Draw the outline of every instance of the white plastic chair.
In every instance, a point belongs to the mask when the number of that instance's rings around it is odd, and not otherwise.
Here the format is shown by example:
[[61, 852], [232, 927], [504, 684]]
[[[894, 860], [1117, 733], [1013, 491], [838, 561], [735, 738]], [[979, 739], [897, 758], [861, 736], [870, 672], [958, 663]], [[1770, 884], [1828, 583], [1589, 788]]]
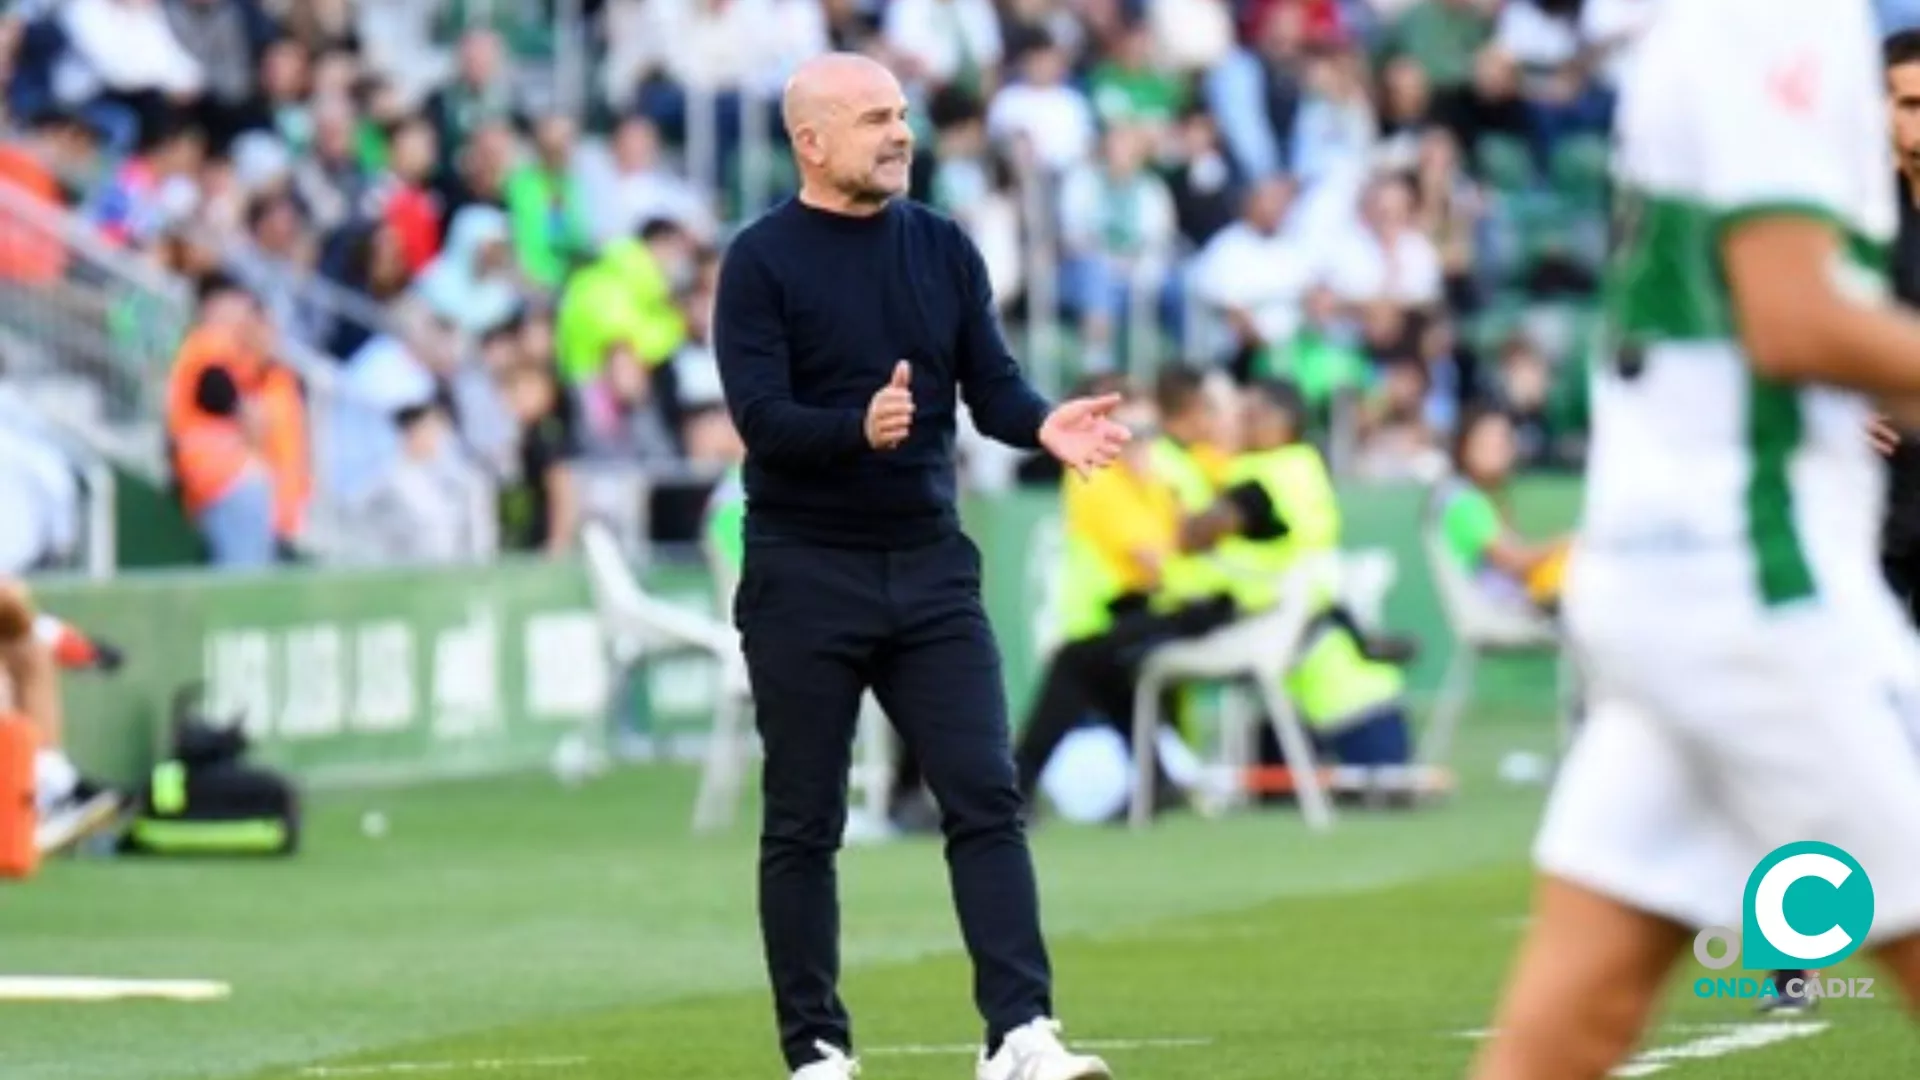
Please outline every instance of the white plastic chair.
[[[1485, 655], [1509, 655], [1560, 651], [1562, 637], [1555, 623], [1543, 614], [1498, 603], [1475, 582], [1452, 555], [1436, 525], [1423, 526], [1423, 543], [1429, 567], [1453, 641], [1451, 655], [1419, 755], [1424, 764], [1444, 764], [1448, 759], [1460, 719], [1472, 700], [1479, 660]], [[1562, 656], [1558, 676], [1561, 691], [1560, 726], [1564, 746], [1569, 718], [1565, 702], [1568, 675]]]
[[737, 741], [750, 701], [749, 685], [736, 631], [726, 623], [650, 596], [639, 584], [615, 536], [605, 523], [595, 520], [582, 527], [581, 540], [593, 595], [616, 667], [623, 670], [667, 656], [694, 654], [710, 657], [716, 664], [715, 722], [694, 814], [694, 829], [702, 832], [725, 823], [730, 816], [731, 794], [737, 790], [742, 765], [730, 750]]
[[[1320, 587], [1335, 574], [1344, 594], [1348, 558], [1331, 553], [1306, 560], [1286, 575], [1275, 608], [1240, 620], [1202, 637], [1168, 643], [1153, 650], [1143, 663], [1135, 686], [1133, 752], [1136, 770], [1129, 819], [1136, 829], [1151, 823], [1156, 737], [1161, 727], [1160, 702], [1164, 687], [1177, 682], [1251, 682], [1297, 782], [1298, 799], [1304, 819], [1315, 830], [1331, 827], [1335, 814], [1320, 779], [1311, 741], [1281, 682], [1297, 660], [1301, 644], [1319, 607]], [[1237, 777], [1247, 750], [1252, 727], [1238, 711], [1240, 704], [1231, 694], [1222, 732], [1224, 764]], [[1385, 589], [1380, 581], [1381, 563], [1371, 554], [1359, 567], [1373, 577], [1370, 587]], [[1390, 585], [1392, 559], [1388, 558], [1385, 584]]]

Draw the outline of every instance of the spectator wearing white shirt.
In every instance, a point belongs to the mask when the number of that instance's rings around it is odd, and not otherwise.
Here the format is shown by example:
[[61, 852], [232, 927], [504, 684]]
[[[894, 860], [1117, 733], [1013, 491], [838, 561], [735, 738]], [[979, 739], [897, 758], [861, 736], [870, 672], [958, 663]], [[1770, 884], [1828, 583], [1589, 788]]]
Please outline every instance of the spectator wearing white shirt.
[[[1101, 161], [1075, 166], [1064, 178], [1061, 192], [1062, 292], [1067, 303], [1079, 316], [1090, 370], [1113, 370], [1117, 332], [1136, 314], [1142, 319], [1157, 316], [1162, 327], [1177, 328], [1180, 304], [1173, 264], [1177, 231], [1172, 199], [1163, 180], [1147, 167], [1148, 143], [1144, 131], [1128, 124], [1110, 128], [1102, 141]], [[1152, 305], [1144, 311], [1135, 311], [1141, 304]]]
[[71, 52], [55, 74], [55, 90], [62, 103], [80, 105], [101, 96], [127, 103], [141, 115], [143, 127], [153, 121], [169, 99], [182, 100], [199, 95], [206, 86], [206, 75], [197, 59], [180, 43], [159, 0], [69, 0], [59, 17]]
[[1508, 57], [1521, 69], [1520, 93], [1531, 123], [1536, 160], [1543, 171], [1549, 168], [1553, 151], [1560, 141], [1571, 134], [1606, 132], [1611, 119], [1615, 96], [1610, 89], [1592, 78], [1593, 58], [1582, 39], [1579, 18], [1580, 0], [1512, 0], [1503, 7], [1496, 25], [1493, 47]]
[[1351, 230], [1329, 254], [1329, 282], [1344, 303], [1358, 308], [1381, 306], [1400, 309], [1427, 309], [1442, 301], [1444, 292], [1442, 262], [1432, 240], [1420, 230], [1414, 216], [1414, 196], [1405, 179], [1391, 174], [1375, 178], [1364, 194], [1360, 228]]
[[1093, 109], [1083, 94], [1067, 81], [1070, 63], [1064, 51], [1050, 41], [1038, 44], [1021, 59], [1022, 81], [1007, 86], [994, 96], [987, 118], [989, 135], [997, 142], [1009, 144], [1027, 143], [1035, 161], [1046, 171], [1057, 175], [1090, 158], [1097, 135]]
[[1235, 33], [1230, 5], [1214, 0], [1147, 0], [1147, 21], [1164, 63], [1184, 76], [1196, 75], [1212, 68], [1230, 54], [1235, 44]]
[[480, 480], [452, 449], [447, 417], [429, 398], [402, 406], [392, 417], [400, 449], [397, 462], [384, 476], [355, 516], [354, 537], [364, 557], [384, 565], [444, 565], [469, 561], [479, 552], [479, 525], [475, 512]]
[[895, 0], [886, 8], [882, 29], [884, 40], [907, 80], [923, 83], [929, 91], [956, 84], [985, 97], [998, 85], [1004, 47], [999, 18], [991, 0]]
[[1003, 312], [1019, 295], [1025, 284], [1021, 207], [1012, 165], [988, 144], [982, 105], [973, 94], [949, 87], [933, 94], [926, 109], [935, 133], [932, 157], [936, 163], [929, 186], [931, 204], [959, 221], [980, 249], [996, 304]]
[[1304, 297], [1313, 280], [1314, 258], [1287, 225], [1295, 194], [1293, 181], [1278, 175], [1253, 186], [1244, 197], [1241, 218], [1215, 236], [1199, 254], [1193, 272], [1193, 294], [1207, 317], [1221, 329], [1213, 353], [1240, 366], [1262, 349], [1287, 345], [1299, 330]]
[[1378, 124], [1358, 56], [1351, 53], [1318, 54], [1306, 63], [1305, 92], [1293, 122], [1291, 149], [1292, 173], [1305, 185], [1312, 185], [1323, 176], [1369, 160], [1378, 136]]
[[1586, 48], [1598, 57], [1597, 81], [1614, 93], [1624, 85], [1631, 59], [1629, 44], [1639, 37], [1658, 10], [1658, 0], [1584, 0], [1579, 13], [1579, 32]]
[[644, 224], [657, 219], [675, 222], [706, 243], [716, 238], [717, 228], [714, 209], [707, 198], [685, 176], [661, 160], [658, 129], [648, 118], [636, 115], [624, 118], [613, 132], [609, 156], [588, 166], [587, 188], [594, 193], [588, 200], [596, 236], [602, 245], [618, 238], [636, 235]]
[[816, 8], [812, 20], [790, 0], [647, 0], [642, 4], [611, 4], [607, 14], [612, 51], [603, 67], [609, 98], [621, 112], [637, 88], [637, 106], [668, 138], [685, 144], [700, 124], [701, 109], [711, 107], [714, 159], [689, 165], [695, 176], [725, 177], [742, 137], [746, 111], [756, 111], [770, 134], [780, 130], [777, 99], [789, 74], [799, 61], [824, 50], [828, 45], [825, 18]]

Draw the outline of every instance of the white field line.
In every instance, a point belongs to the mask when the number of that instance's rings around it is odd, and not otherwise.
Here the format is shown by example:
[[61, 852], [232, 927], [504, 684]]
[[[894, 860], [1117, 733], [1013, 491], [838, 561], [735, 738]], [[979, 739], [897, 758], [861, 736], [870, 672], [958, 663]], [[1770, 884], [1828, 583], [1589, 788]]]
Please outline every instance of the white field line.
[[[1823, 1021], [1761, 1021], [1748, 1023], [1684, 1024], [1667, 1025], [1665, 1031], [1694, 1033], [1695, 1037], [1679, 1044], [1646, 1049], [1609, 1074], [1622, 1080], [1649, 1076], [1662, 1072], [1683, 1061], [1712, 1059], [1761, 1048], [1794, 1039], [1814, 1036], [1828, 1030], [1829, 1024]], [[1486, 1039], [1495, 1034], [1492, 1029], [1475, 1029], [1455, 1033], [1457, 1038]]]
[[[377, 1062], [359, 1065], [311, 1066], [300, 1070], [300, 1076], [319, 1078], [338, 1078], [493, 1072], [515, 1069], [559, 1068], [586, 1064], [590, 1059], [582, 1056], [499, 1059]], [[1150, 1038], [1137, 1039], [1083, 1040], [1075, 1043], [1075, 1047], [1099, 1051], [1120, 1050], [1189, 1049], [1212, 1045], [1211, 1038]], [[977, 1044], [909, 1044], [860, 1050], [859, 1056], [955, 1056], [976, 1054], [979, 1048]]]
[[312, 1066], [299, 1070], [301, 1076], [330, 1078], [386, 1076], [412, 1074], [454, 1074], [525, 1069], [560, 1068], [585, 1064], [590, 1060], [582, 1056], [544, 1057], [434, 1061], [401, 1061], [369, 1063], [362, 1065]]
[[0, 976], [0, 1001], [65, 1002], [104, 1002], [136, 998], [184, 1001], [205, 1001], [223, 999], [232, 992], [228, 983], [208, 980], [156, 979], [129, 979], [61, 976]]
[[[1213, 1039], [1202, 1037], [1174, 1037], [1164, 1038], [1089, 1040], [1073, 1040], [1070, 1045], [1071, 1049], [1095, 1051], [1120, 1051], [1166, 1049], [1193, 1049], [1213, 1045]], [[982, 1048], [977, 1044], [908, 1044], [861, 1049], [856, 1052], [859, 1057], [975, 1055]]]

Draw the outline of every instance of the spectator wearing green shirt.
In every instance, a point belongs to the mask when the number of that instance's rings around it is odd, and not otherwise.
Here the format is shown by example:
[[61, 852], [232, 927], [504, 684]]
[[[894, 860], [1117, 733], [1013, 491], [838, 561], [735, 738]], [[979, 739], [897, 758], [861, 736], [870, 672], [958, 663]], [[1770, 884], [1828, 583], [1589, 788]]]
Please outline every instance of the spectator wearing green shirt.
[[1148, 24], [1142, 22], [1129, 25], [1122, 33], [1109, 57], [1094, 67], [1090, 77], [1090, 98], [1101, 125], [1128, 124], [1143, 126], [1157, 133], [1165, 130], [1179, 117], [1186, 101], [1186, 89], [1177, 76], [1155, 64], [1153, 37]]
[[576, 140], [575, 122], [562, 114], [543, 116], [535, 130], [536, 158], [515, 171], [508, 180], [505, 193], [512, 226], [513, 245], [519, 266], [529, 281], [545, 289], [557, 288], [577, 262], [589, 257], [594, 245], [580, 186], [573, 175], [573, 157]]
[[1372, 389], [1376, 380], [1369, 360], [1354, 334], [1340, 319], [1338, 297], [1322, 282], [1313, 286], [1305, 297], [1304, 318], [1298, 332], [1289, 339], [1264, 345], [1254, 357], [1252, 373], [1256, 379], [1282, 379], [1296, 386], [1313, 414], [1324, 418], [1333, 399], [1346, 393], [1364, 393]]
[[1418, 0], [1392, 25], [1383, 40], [1387, 53], [1408, 56], [1418, 63], [1436, 92], [1443, 94], [1467, 90], [1473, 80], [1476, 55], [1492, 38], [1500, 0]]
[[1146, 166], [1150, 147], [1144, 130], [1128, 125], [1110, 127], [1102, 138], [1100, 162], [1075, 166], [1063, 180], [1060, 201], [1063, 295], [1079, 316], [1089, 370], [1106, 371], [1115, 367], [1136, 306], [1147, 307], [1165, 330], [1177, 331], [1180, 314], [1180, 283], [1174, 272], [1177, 230], [1171, 196], [1163, 179]]
[[1505, 506], [1505, 494], [1517, 456], [1514, 426], [1505, 411], [1476, 407], [1461, 419], [1453, 451], [1454, 476], [1439, 488], [1434, 506], [1446, 550], [1497, 603], [1516, 606], [1532, 605], [1528, 583], [1538, 571], [1559, 557], [1565, 542], [1559, 539], [1543, 542], [1526, 539], [1513, 528]]

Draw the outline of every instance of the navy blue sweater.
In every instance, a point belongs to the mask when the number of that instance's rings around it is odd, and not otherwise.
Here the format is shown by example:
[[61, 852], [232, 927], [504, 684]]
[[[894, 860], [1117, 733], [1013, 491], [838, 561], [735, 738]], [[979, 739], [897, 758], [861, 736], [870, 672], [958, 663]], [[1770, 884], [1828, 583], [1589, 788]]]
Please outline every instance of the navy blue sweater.
[[[962, 394], [981, 433], [1010, 445], [1033, 450], [1049, 406], [1025, 381], [999, 329], [983, 260], [957, 223], [919, 204], [898, 200], [876, 215], [857, 217], [828, 213], [790, 198], [742, 230], [732, 242], [721, 269], [713, 325], [718, 364], [730, 413], [746, 445], [747, 537], [886, 549], [928, 543], [959, 529], [954, 448], [957, 400]], [[902, 359], [909, 361], [915, 410], [909, 439], [890, 451], [871, 449], [863, 430], [867, 407]]]

